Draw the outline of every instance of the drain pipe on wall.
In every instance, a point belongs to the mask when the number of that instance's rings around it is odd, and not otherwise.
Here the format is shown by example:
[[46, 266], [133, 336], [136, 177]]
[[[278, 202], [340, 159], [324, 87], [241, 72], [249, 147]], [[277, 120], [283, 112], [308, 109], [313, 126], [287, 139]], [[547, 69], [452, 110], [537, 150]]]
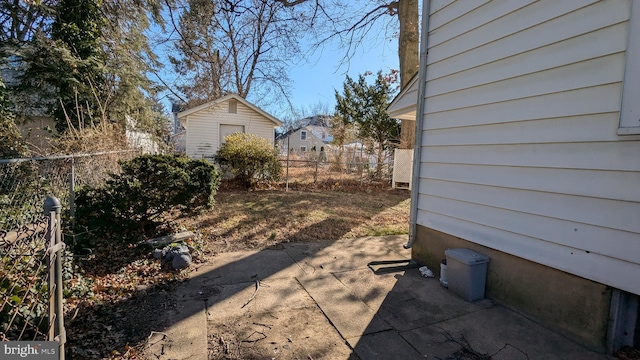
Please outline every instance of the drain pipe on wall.
[[404, 246], [405, 250], [411, 248], [416, 238], [419, 190], [422, 144], [423, 118], [425, 109], [426, 82], [427, 76], [427, 59], [428, 51], [430, 0], [425, 0], [423, 4], [422, 13], [421, 35], [418, 82], [417, 106], [413, 158], [412, 181], [410, 219], [409, 238], [408, 242]]

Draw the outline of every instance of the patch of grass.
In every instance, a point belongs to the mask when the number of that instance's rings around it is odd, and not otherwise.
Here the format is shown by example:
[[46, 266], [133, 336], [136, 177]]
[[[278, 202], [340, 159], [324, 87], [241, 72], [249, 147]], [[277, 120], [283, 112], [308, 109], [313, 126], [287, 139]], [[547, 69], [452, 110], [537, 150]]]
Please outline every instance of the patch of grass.
[[203, 235], [212, 253], [266, 248], [281, 243], [330, 240], [367, 236], [408, 234], [410, 205], [409, 192], [400, 190], [378, 190], [341, 192], [327, 191], [291, 191], [287, 192], [274, 190], [248, 191], [227, 189], [219, 191], [216, 196], [216, 206], [202, 215], [185, 220], [184, 225], [197, 230]]

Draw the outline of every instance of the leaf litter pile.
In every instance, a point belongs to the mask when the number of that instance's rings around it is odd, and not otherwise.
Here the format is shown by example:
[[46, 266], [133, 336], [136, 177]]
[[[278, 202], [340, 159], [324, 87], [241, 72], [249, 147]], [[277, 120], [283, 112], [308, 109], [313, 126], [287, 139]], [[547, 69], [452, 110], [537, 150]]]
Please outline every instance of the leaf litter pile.
[[[76, 260], [77, 268], [73, 272], [81, 274], [68, 281], [66, 290], [68, 296], [65, 303], [67, 314], [65, 321], [67, 336], [67, 357], [72, 359], [101, 358], [141, 358], [146, 336], [151, 332], [166, 326], [164, 319], [174, 305], [171, 293], [173, 287], [186, 278], [188, 269], [177, 271], [171, 269], [169, 264], [153, 259], [150, 248], [143, 245], [135, 246], [115, 242], [99, 241], [91, 256]], [[188, 243], [194, 243], [194, 239], [188, 239]]]
[[[235, 189], [221, 189], [216, 196], [215, 208], [196, 217], [184, 219], [177, 226], [193, 230], [198, 236], [187, 241], [194, 247], [203, 251], [204, 256], [194, 256], [194, 262], [202, 262], [215, 253], [267, 248], [281, 243], [332, 240], [365, 236], [404, 234], [408, 233], [409, 211], [409, 192], [400, 190], [367, 189], [346, 189], [342, 192], [322, 190], [306, 191], [294, 190], [287, 192], [276, 190], [247, 191]], [[85, 358], [137, 359], [142, 357], [149, 334], [162, 331], [168, 326], [167, 315], [176, 308], [171, 292], [176, 285], [187, 278], [190, 268], [179, 271], [172, 270], [168, 264], [153, 259], [150, 248], [144, 246], [126, 245], [116, 241], [102, 241], [97, 243], [93, 255], [76, 260], [77, 268], [73, 272], [78, 275], [69, 281], [66, 318], [68, 359]]]

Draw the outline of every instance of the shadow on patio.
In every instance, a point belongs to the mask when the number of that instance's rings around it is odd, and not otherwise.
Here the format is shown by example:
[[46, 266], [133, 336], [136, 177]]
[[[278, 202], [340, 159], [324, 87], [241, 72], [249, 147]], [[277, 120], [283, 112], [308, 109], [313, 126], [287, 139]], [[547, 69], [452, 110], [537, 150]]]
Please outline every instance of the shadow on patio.
[[286, 244], [274, 249], [252, 252], [220, 254], [215, 263], [199, 269], [198, 274], [178, 291], [177, 308], [165, 333], [150, 338], [150, 358], [269, 359], [489, 359], [536, 359], [540, 358], [597, 359], [606, 357], [593, 353], [524, 317], [487, 300], [470, 303], [458, 298], [440, 285], [436, 279], [421, 278], [417, 269], [375, 276], [367, 266], [370, 261], [408, 258], [410, 252], [402, 248], [407, 236], [389, 236], [338, 240], [329, 242]]

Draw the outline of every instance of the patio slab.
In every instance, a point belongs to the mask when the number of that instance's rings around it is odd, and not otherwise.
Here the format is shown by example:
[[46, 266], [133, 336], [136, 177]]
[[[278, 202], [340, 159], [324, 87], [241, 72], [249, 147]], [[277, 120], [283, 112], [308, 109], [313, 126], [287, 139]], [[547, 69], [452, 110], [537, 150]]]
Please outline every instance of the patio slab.
[[338, 331], [345, 339], [366, 334], [378, 332], [387, 330], [391, 330], [391, 326], [381, 319], [375, 312], [359, 299], [355, 296], [338, 280], [330, 274], [325, 276], [311, 277], [304, 277], [299, 279], [300, 283], [315, 301]]
[[519, 314], [500, 306], [471, 313], [436, 324], [401, 333], [402, 337], [428, 358], [445, 358], [459, 351], [464, 345], [470, 350], [477, 354], [491, 355], [492, 359], [516, 360], [533, 359], [548, 359], [557, 358], [573, 360], [584, 359], [607, 359], [611, 357], [592, 352], [581, 346]]
[[401, 260], [410, 258], [410, 251], [402, 248], [400, 239], [403, 238], [396, 236], [388, 237], [369, 237], [350, 239], [342, 239], [334, 242], [329, 245], [325, 243], [308, 243], [286, 244], [285, 249], [304, 271], [308, 275], [347, 271], [360, 268], [367, 268], [367, 264], [372, 261], [383, 260]]
[[171, 317], [172, 325], [163, 332], [169, 335], [150, 346], [149, 357], [154, 359], [261, 358], [296, 359], [397, 359], [454, 358], [465, 351], [478, 355], [492, 355], [494, 359], [607, 359], [611, 357], [592, 352], [525, 317], [488, 300], [469, 302], [462, 300], [440, 285], [436, 279], [422, 278], [417, 268], [389, 274], [376, 275], [366, 266], [369, 261], [407, 259], [410, 251], [402, 248], [406, 236], [347, 239], [331, 242], [287, 244], [280, 249], [216, 255], [212, 262], [193, 271], [191, 280], [179, 287], [175, 294], [178, 308]]

